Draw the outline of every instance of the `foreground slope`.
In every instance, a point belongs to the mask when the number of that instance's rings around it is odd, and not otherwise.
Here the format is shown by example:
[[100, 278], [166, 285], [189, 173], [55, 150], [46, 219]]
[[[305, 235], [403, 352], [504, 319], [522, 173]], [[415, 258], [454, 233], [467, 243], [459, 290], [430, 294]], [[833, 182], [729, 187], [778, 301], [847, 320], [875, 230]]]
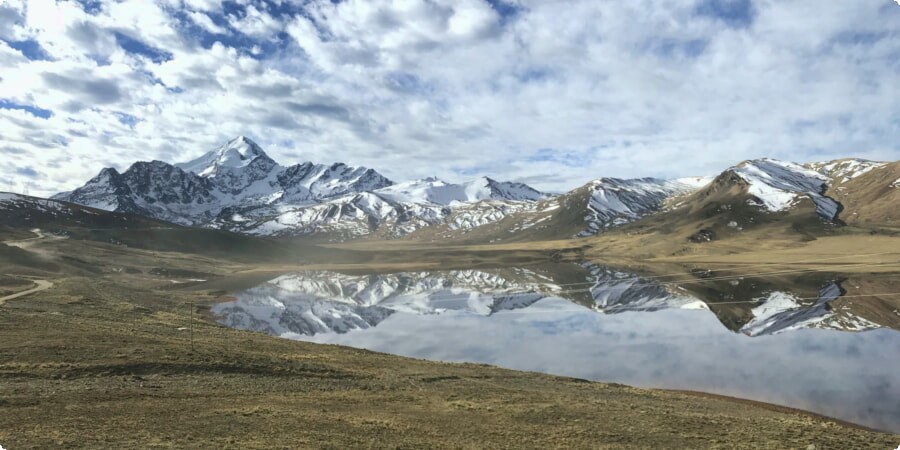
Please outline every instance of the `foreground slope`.
[[[223, 259], [190, 253], [149, 251], [128, 246], [72, 237], [65, 239], [39, 239], [19, 252], [53, 262], [75, 254], [91, 272], [65, 264], [36, 268], [22, 266], [20, 258], [12, 258], [2, 270], [24, 280], [39, 278], [54, 283], [50, 289], [6, 302], [0, 308], [0, 442], [11, 448], [75, 446], [124, 448], [153, 446], [182, 447], [198, 446], [348, 448], [371, 446], [399, 447], [632, 448], [762, 447], [889, 448], [897, 438], [788, 409], [719, 397], [649, 390], [499, 369], [481, 365], [434, 363], [340, 347], [297, 342], [221, 327], [210, 314], [211, 306], [230, 300], [221, 295], [258, 284], [289, 267], [240, 263], [244, 256]], [[42, 207], [72, 208], [64, 203], [9, 196], [22, 213], [10, 214], [9, 232], [24, 240], [35, 223], [46, 229], [76, 230], [93, 216], [130, 221], [130, 216], [90, 210], [32, 221]], [[393, 252], [402, 260], [452, 266], [454, 258], [470, 268], [481, 253], [520, 251], [513, 249], [455, 248]], [[382, 260], [372, 260], [364, 266], [385, 271], [391, 257], [372, 250]], [[356, 255], [345, 270], [359, 269], [369, 257]], [[197, 291], [197, 277], [210, 281]], [[614, 299], [606, 299], [603, 307], [615, 308]], [[548, 243], [555, 253], [560, 243]], [[268, 242], [244, 236], [255, 243]]]
[[[390, 447], [639, 448], [756, 447], [891, 448], [897, 437], [861, 429], [785, 408], [712, 396], [650, 390], [500, 369], [482, 365], [433, 363], [342, 347], [298, 342], [221, 327], [208, 313], [209, 306], [222, 300], [219, 292], [182, 289], [149, 270], [160, 265], [189, 267], [225, 282], [238, 266], [185, 254], [156, 254], [112, 246], [84, 247], [89, 241], [61, 240], [38, 244], [47, 252], [80, 250], [97, 264], [100, 273], [87, 278], [65, 273], [52, 274], [53, 288], [0, 305], [0, 442], [11, 448], [76, 446], [118, 448], [159, 447], [324, 448]], [[126, 259], [136, 270], [121, 272], [112, 270]], [[195, 304], [193, 326], [188, 318], [188, 302]]]

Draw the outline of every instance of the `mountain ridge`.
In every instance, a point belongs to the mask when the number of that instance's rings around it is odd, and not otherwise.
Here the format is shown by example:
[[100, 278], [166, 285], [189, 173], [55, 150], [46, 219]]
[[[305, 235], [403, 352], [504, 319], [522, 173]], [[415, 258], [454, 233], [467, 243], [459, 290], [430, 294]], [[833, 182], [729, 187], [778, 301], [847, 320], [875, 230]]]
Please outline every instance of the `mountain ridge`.
[[[396, 184], [373, 169], [337, 163], [328, 165], [305, 162], [285, 167], [270, 158], [259, 145], [245, 136], [238, 136], [223, 145], [187, 162], [174, 164], [159, 161], [137, 162], [121, 173], [113, 168], [106, 168], [80, 188], [58, 194], [52, 198], [107, 210], [139, 214], [183, 225], [212, 227], [254, 234], [312, 234], [322, 231], [339, 231], [348, 239], [376, 233], [381, 224], [388, 222], [399, 224], [391, 237], [397, 237], [420, 227], [433, 225], [448, 215], [450, 208], [469, 203], [488, 200], [519, 202], [536, 201], [549, 196], [523, 184], [498, 181], [485, 176], [460, 184], [447, 183], [435, 178]], [[290, 222], [294, 216], [302, 221]], [[489, 220], [482, 218], [473, 222]]]
[[[450, 183], [435, 177], [396, 183], [375, 170], [338, 163], [329, 165], [306, 162], [282, 167], [257, 144], [246, 136], [240, 136], [187, 162], [172, 164], [160, 161], [136, 162], [123, 172], [107, 167], [81, 187], [52, 197], [100, 209], [138, 214], [183, 225], [208, 227], [250, 234], [280, 236], [315, 235], [331, 241], [365, 238], [460, 239], [504, 240], [537, 237], [567, 238], [592, 236], [636, 222], [641, 223], [643, 218], [672, 211], [703, 216], [728, 215], [727, 210], [716, 213], [709, 208], [736, 208], [747, 213], [737, 219], [768, 221], [767, 217], [793, 211], [810, 201], [820, 222], [840, 224], [846, 188], [891, 164], [852, 158], [800, 164], [768, 158], [743, 161], [715, 175], [672, 179], [600, 177], [561, 195], [546, 194], [522, 183], [498, 181], [486, 175], [463, 183]], [[730, 218], [731, 229], [749, 225]], [[879, 183], [868, 191], [886, 195]]]

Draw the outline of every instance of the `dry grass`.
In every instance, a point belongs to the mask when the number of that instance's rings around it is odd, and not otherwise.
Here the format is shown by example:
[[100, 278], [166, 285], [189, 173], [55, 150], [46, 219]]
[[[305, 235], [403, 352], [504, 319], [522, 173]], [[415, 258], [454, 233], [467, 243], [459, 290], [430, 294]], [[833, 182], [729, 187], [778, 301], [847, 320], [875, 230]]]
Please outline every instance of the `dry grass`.
[[[464, 267], [587, 257], [676, 271], [692, 265], [786, 264], [785, 259], [815, 260], [848, 252], [891, 253], [859, 262], [887, 262], [897, 250], [897, 238], [853, 236], [763, 247], [751, 240], [696, 247], [696, 251], [657, 257], [652, 264], [640, 259], [647, 236], [636, 235], [623, 238], [439, 247], [406, 242], [364, 243], [321, 249], [310, 262], [249, 264], [203, 256], [146, 250], [74, 240], [42, 242], [39, 249], [52, 258], [32, 267], [15, 267], [16, 255], [4, 261], [4, 272], [43, 276], [57, 283], [52, 289], [8, 302], [0, 308], [0, 443], [8, 448], [82, 447], [103, 448], [220, 448], [699, 448], [892, 448], [898, 437], [869, 431], [795, 411], [729, 399], [641, 389], [506, 370], [480, 365], [434, 363], [340, 347], [309, 344], [220, 327], [206, 312], [224, 293], [253, 285], [285, 271], [309, 268], [384, 270]], [[209, 278], [204, 290], [174, 289], [166, 275], [191, 273]], [[195, 302], [199, 319], [195, 326], [195, 348], [191, 350], [187, 326], [187, 301]], [[340, 254], [353, 264], [325, 263], [332, 252]]]
[[[158, 290], [156, 281], [142, 281], [140, 276], [106, 275], [101, 277], [60, 279], [55, 289], [0, 307], [0, 444], [13, 449], [60, 447], [122, 448], [537, 448], [765, 448], [890, 448], [896, 438], [791, 410], [724, 398], [642, 389], [500, 369], [482, 365], [428, 362], [342, 347], [310, 344], [219, 327], [203, 311], [215, 299], [200, 293]], [[198, 314], [192, 351], [187, 326], [186, 300], [198, 301]]]

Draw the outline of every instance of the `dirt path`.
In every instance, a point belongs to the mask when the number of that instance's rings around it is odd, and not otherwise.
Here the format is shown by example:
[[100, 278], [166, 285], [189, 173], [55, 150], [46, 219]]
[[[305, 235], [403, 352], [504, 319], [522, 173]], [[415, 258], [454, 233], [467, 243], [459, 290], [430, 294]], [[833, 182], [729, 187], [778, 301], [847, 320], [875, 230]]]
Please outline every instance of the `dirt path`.
[[34, 288], [14, 294], [0, 298], [0, 305], [3, 305], [6, 301], [11, 300], [51, 288], [54, 284], [52, 282], [45, 280], [33, 280], [37, 286]]
[[49, 236], [45, 234], [39, 229], [29, 230], [37, 236], [25, 239], [6, 241], [2, 241], [2, 243], [8, 246], [16, 247], [25, 249], [38, 242], [42, 240], [49, 239], [54, 239], [59, 237], [53, 236]]

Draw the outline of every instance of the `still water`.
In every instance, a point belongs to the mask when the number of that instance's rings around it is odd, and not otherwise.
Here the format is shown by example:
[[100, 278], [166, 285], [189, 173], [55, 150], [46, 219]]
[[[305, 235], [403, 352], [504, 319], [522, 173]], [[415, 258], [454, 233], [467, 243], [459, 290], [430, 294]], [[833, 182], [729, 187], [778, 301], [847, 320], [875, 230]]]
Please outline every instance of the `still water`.
[[647, 387], [695, 390], [752, 399], [804, 409], [884, 430], [900, 432], [900, 343], [898, 299], [878, 296], [879, 292], [899, 292], [897, 275], [813, 274], [794, 279], [748, 279], [703, 272], [676, 283], [664, 277], [644, 277], [590, 264], [555, 264], [551, 266], [481, 270], [352, 275], [323, 271], [288, 274], [234, 295], [235, 301], [219, 304], [213, 310], [225, 325], [306, 341], [346, 345], [412, 357], [446, 361], [485, 363], [504, 367]]

